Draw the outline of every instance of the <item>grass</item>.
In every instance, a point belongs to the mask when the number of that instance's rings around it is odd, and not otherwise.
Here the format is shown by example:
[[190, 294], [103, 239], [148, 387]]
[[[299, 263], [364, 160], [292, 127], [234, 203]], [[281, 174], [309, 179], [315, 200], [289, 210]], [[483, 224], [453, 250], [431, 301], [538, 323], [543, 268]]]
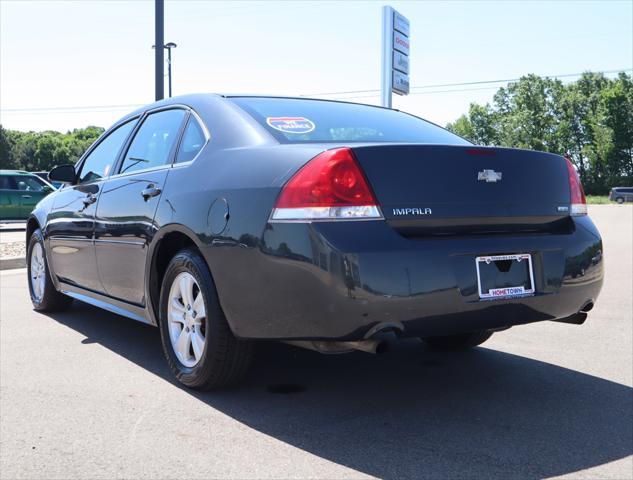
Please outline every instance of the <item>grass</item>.
[[609, 200], [608, 196], [591, 195], [587, 195], [586, 198], [588, 204], [610, 204], [615, 203]]

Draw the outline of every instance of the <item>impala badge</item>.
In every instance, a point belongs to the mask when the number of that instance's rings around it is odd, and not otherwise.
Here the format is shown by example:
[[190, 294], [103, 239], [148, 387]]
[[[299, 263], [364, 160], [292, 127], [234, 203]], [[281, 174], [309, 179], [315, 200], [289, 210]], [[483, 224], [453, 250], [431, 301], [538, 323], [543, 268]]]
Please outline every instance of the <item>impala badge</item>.
[[478, 172], [478, 178], [477, 176], [478, 181], [484, 181], [488, 183], [500, 181], [502, 178], [502, 172], [496, 172], [493, 170], [488, 169], [484, 169], [483, 171]]
[[431, 215], [432, 213], [431, 208], [393, 208], [393, 216], [410, 215]]

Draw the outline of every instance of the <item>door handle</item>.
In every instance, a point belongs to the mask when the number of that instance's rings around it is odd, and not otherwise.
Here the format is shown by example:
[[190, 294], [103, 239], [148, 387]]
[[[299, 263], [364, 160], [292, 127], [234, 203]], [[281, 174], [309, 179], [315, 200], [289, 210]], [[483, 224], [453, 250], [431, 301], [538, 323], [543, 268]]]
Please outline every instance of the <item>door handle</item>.
[[155, 185], [151, 184], [147, 186], [147, 188], [141, 191], [141, 195], [146, 202], [149, 198], [154, 197], [160, 195], [160, 194], [162, 190]]
[[87, 206], [92, 204], [96, 202], [97, 198], [95, 195], [91, 194], [82, 199], [83, 204], [87, 207]]
[[30, 195], [22, 195], [21, 198], [28, 199], [33, 197]]

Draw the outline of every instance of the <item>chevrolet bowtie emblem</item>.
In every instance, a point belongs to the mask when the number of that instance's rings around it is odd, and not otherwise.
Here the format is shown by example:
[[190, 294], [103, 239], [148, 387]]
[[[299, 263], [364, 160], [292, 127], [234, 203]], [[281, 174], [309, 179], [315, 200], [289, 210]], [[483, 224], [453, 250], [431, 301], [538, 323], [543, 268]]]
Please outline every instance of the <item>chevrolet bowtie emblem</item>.
[[478, 178], [477, 176], [478, 181], [484, 181], [488, 183], [500, 181], [502, 178], [502, 172], [496, 172], [493, 170], [488, 169], [484, 169], [483, 171], [478, 172]]

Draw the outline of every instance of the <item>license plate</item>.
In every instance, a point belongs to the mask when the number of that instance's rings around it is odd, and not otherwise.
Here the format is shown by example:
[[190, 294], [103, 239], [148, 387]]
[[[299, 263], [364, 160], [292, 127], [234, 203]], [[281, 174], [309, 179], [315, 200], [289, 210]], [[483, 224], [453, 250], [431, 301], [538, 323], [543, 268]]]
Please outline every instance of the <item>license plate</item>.
[[529, 295], [535, 293], [532, 259], [530, 254], [512, 254], [508, 255], [482, 256], [476, 257], [476, 264], [479, 295], [480, 299], [501, 299]]

